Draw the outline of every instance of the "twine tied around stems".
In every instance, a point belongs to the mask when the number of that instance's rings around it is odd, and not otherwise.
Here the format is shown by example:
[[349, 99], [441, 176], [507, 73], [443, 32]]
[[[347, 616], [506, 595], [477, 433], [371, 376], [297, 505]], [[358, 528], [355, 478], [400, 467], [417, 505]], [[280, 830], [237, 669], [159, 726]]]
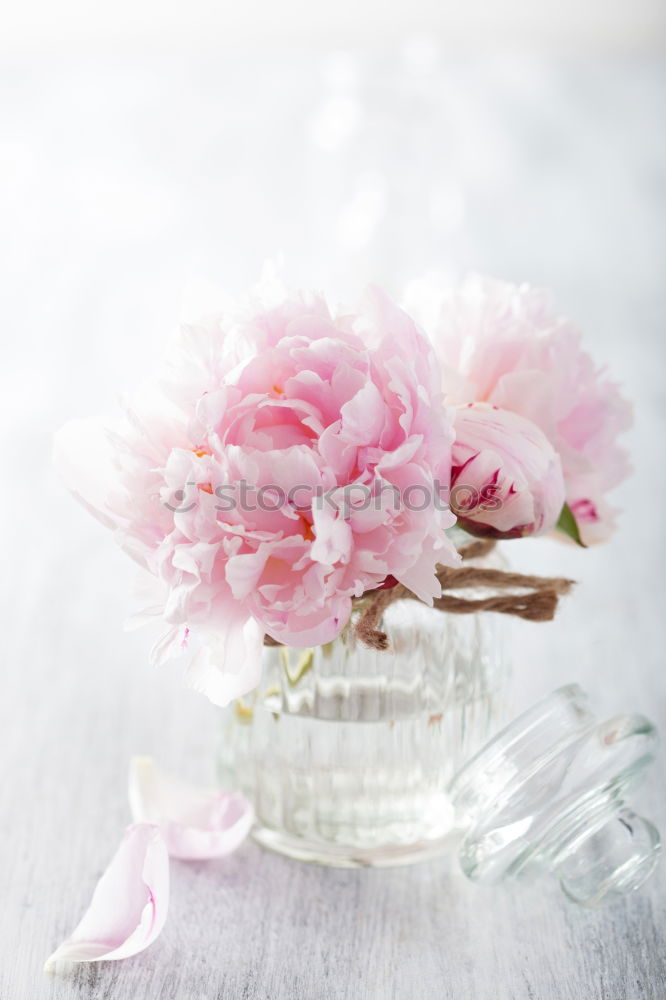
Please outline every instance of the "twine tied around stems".
[[[433, 606], [441, 611], [460, 614], [490, 611], [511, 615], [532, 621], [549, 621], [553, 619], [560, 597], [569, 592], [575, 582], [564, 578], [536, 576], [477, 566], [465, 565], [456, 568], [440, 567], [436, 573], [442, 589], [442, 595], [434, 600]], [[389, 636], [377, 627], [386, 608], [398, 600], [419, 598], [403, 585], [399, 583], [390, 588], [380, 588], [367, 592], [360, 598], [353, 599], [353, 607], [363, 609], [353, 628], [356, 637], [368, 647], [378, 650], [386, 650], [389, 646]], [[493, 550], [496, 541], [489, 539], [476, 539], [459, 550], [464, 561], [480, 558]], [[486, 597], [472, 599], [456, 596], [446, 592], [482, 587], [496, 592]], [[281, 643], [265, 635], [264, 645], [275, 646]]]

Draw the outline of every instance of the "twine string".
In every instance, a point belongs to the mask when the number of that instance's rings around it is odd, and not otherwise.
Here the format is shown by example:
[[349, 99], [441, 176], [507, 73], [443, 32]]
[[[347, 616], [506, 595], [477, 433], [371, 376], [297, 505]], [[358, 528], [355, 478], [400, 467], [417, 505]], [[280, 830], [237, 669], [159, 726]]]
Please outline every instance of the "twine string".
[[[433, 606], [444, 612], [463, 614], [491, 611], [537, 622], [552, 620], [557, 609], [559, 598], [569, 592], [575, 582], [564, 578], [544, 577], [464, 564], [459, 568], [439, 567], [437, 574], [442, 590], [442, 595], [434, 600]], [[354, 600], [353, 607], [362, 611], [353, 627], [356, 637], [368, 647], [378, 650], [386, 650], [389, 646], [389, 636], [378, 627], [386, 608], [398, 600], [409, 599], [420, 600], [401, 583], [391, 588], [371, 591]], [[495, 542], [491, 539], [475, 539], [459, 551], [465, 562], [483, 557], [493, 549]], [[482, 587], [496, 592], [485, 597], [470, 599], [446, 592]], [[263, 642], [271, 647], [281, 644], [267, 635]]]

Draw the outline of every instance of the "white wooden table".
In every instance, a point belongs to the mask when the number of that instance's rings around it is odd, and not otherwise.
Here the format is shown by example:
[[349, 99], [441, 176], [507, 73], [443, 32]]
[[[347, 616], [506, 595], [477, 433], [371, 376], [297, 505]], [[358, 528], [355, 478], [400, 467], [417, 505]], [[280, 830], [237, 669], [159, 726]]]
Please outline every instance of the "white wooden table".
[[[251, 280], [263, 254], [284, 246], [294, 280], [343, 287], [375, 277], [394, 283], [432, 258], [551, 284], [585, 327], [591, 349], [612, 365], [637, 403], [637, 426], [630, 438], [636, 474], [617, 497], [627, 511], [617, 538], [607, 547], [584, 553], [549, 542], [514, 543], [513, 559], [520, 568], [574, 576], [580, 583], [555, 624], [515, 627], [515, 709], [574, 679], [590, 691], [602, 712], [643, 711], [666, 731], [663, 340], [666, 299], [662, 285], [665, 145], [657, 123], [663, 107], [664, 72], [649, 62], [556, 66], [511, 60], [453, 64], [433, 70], [428, 84], [404, 82], [390, 62], [334, 63], [322, 74], [319, 57], [296, 55], [259, 73], [219, 60], [213, 51], [54, 57], [43, 65], [9, 65], [4, 78], [13, 91], [0, 134], [11, 155], [9, 183], [0, 189], [11, 239], [0, 246], [0, 264], [6, 287], [2, 334], [8, 354], [0, 372], [3, 419], [3, 680], [0, 701], [0, 997], [4, 1000], [178, 999], [459, 1000], [632, 1000], [665, 996], [665, 866], [639, 895], [600, 912], [576, 909], [552, 883], [479, 890], [448, 860], [388, 871], [334, 871], [298, 864], [247, 845], [231, 859], [205, 864], [174, 864], [170, 918], [157, 944], [135, 959], [44, 975], [43, 960], [75, 925], [129, 818], [124, 781], [130, 755], [147, 752], [191, 779], [211, 780], [217, 733], [216, 710], [180, 686], [177, 666], [155, 673], [146, 665], [150, 636], [120, 631], [131, 604], [132, 569], [100, 528], [66, 496], [49, 469], [50, 433], [62, 420], [109, 406], [115, 389], [137, 382], [178, 309], [181, 278], [195, 271], [239, 285]], [[666, 829], [663, 755], [638, 798], [640, 808]], [[385, 202], [377, 220], [332, 225], [373, 183]], [[437, 223], [419, 222], [424, 176], [439, 192]], [[426, 144], [428, 165], [401, 162], [396, 151], [418, 136]], [[349, 135], [328, 149], [324, 124], [337, 108]], [[334, 102], [356, 71], [361, 95], [357, 109]], [[427, 88], [443, 100], [433, 123], [421, 113]], [[396, 242], [397, 227], [408, 228], [408, 243]]]

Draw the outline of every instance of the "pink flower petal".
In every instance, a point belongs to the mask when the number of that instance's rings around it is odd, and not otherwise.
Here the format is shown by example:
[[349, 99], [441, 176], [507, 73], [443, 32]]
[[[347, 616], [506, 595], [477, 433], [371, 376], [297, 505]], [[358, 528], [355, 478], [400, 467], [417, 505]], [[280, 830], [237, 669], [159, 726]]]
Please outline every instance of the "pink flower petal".
[[[101, 421], [90, 419], [69, 420], [55, 435], [53, 457], [54, 463], [67, 488], [91, 513], [107, 527], [116, 530], [117, 522], [109, 508], [108, 501], [110, 486], [117, 475], [112, 446]], [[81, 455], [89, 456], [86, 462], [81, 461]]]
[[222, 794], [199, 789], [160, 771], [150, 757], [134, 757], [130, 763], [129, 782], [130, 807], [135, 821], [154, 823], [158, 826], [171, 856], [183, 860], [198, 860], [216, 858], [229, 854], [238, 848], [248, 835], [254, 819], [253, 809], [248, 800], [240, 793]]
[[249, 617], [240, 617], [220, 625], [219, 633], [211, 635], [207, 643], [198, 652], [188, 666], [186, 676], [187, 685], [197, 691], [204, 694], [216, 705], [225, 706], [237, 698], [241, 697], [257, 686], [260, 681], [264, 630], [255, 620]]
[[49, 969], [57, 962], [63, 960], [74, 962], [124, 959], [138, 953], [148, 947], [161, 933], [168, 912], [169, 890], [168, 853], [157, 826], [141, 823], [128, 828], [112, 860], [96, 886], [91, 902], [81, 921], [67, 940], [61, 944], [46, 962], [45, 969]]

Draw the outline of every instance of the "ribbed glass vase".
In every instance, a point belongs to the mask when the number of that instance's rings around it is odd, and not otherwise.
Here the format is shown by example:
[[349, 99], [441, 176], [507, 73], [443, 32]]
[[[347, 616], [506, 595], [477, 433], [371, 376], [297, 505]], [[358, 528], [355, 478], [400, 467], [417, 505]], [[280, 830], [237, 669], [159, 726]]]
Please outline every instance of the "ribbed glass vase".
[[[251, 696], [225, 710], [219, 776], [224, 789], [241, 788], [254, 803], [257, 821], [253, 835], [260, 843], [293, 857], [339, 866], [403, 864], [440, 854], [452, 847], [454, 815], [446, 787], [457, 770], [484, 742], [503, 719], [502, 699], [507, 673], [503, 616], [488, 613], [454, 614], [433, 609], [408, 598], [388, 606], [380, 624], [391, 640], [387, 652], [368, 648], [354, 636], [353, 621], [336, 641], [316, 648], [265, 647], [262, 684]], [[473, 564], [502, 566], [501, 557], [495, 552]]]

